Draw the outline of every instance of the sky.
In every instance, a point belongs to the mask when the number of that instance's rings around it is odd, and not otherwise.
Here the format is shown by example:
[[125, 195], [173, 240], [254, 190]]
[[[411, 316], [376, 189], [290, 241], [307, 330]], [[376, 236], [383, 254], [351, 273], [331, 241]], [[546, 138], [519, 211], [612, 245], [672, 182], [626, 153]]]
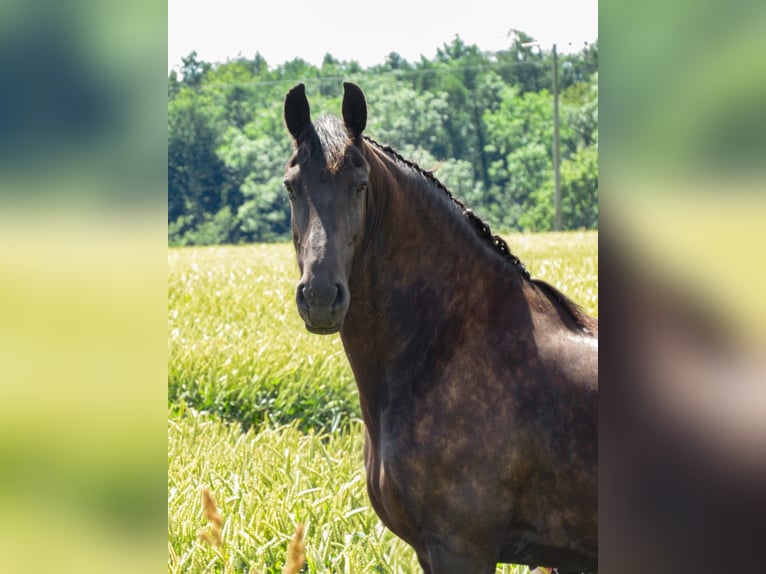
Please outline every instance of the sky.
[[598, 0], [469, 0], [459, 3], [448, 0], [384, 0], [364, 2], [345, 0], [168, 0], [168, 70], [180, 65], [182, 57], [196, 50], [199, 59], [209, 62], [221, 62], [241, 56], [251, 58], [259, 51], [272, 68], [298, 57], [318, 66], [327, 52], [339, 60], [355, 60], [365, 67], [383, 63], [389, 53], [396, 52], [409, 61], [418, 61], [420, 57], [433, 58], [437, 49], [458, 36], [467, 44], [476, 44], [482, 51], [496, 51], [510, 46], [509, 31], [516, 28], [537, 39], [546, 50], [555, 42], [560, 52], [578, 51], [587, 42], [596, 41], [598, 34]]

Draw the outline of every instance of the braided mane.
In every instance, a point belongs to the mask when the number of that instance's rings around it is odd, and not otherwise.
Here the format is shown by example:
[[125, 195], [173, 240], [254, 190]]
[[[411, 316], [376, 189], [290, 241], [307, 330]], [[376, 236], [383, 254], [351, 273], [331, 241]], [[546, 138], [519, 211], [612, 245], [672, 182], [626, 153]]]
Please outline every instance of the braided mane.
[[446, 186], [434, 176], [433, 172], [424, 169], [414, 162], [405, 158], [390, 146], [385, 146], [365, 135], [364, 139], [372, 144], [377, 148], [389, 154], [430, 181], [433, 185], [443, 191], [454, 204], [459, 207], [464, 215], [478, 235], [486, 241], [494, 250], [513, 264], [527, 280], [531, 279], [529, 272], [517, 256], [511, 253], [506, 241], [497, 235], [493, 235], [489, 225], [482, 220], [460, 200], [454, 196]]
[[405, 158], [390, 146], [381, 144], [365, 134], [364, 139], [378, 149], [392, 156], [400, 162], [424, 177], [445, 194], [461, 211], [477, 234], [499, 254], [513, 265], [522, 275], [527, 280], [561, 305], [569, 314], [581, 330], [590, 333], [597, 332], [598, 328], [597, 320], [586, 315], [580, 306], [547, 282], [537, 279], [532, 279], [529, 272], [517, 256], [512, 253], [506, 241], [497, 235], [493, 235], [489, 225], [480, 218], [460, 200], [454, 196], [446, 186], [434, 176], [433, 172], [424, 169], [414, 162]]

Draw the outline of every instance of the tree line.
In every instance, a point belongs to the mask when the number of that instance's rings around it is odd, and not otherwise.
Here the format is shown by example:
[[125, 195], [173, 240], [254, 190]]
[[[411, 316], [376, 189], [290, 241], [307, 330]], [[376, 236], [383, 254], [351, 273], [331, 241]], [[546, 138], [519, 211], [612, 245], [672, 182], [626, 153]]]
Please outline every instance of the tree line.
[[[282, 123], [283, 94], [296, 83], [305, 82], [314, 110], [340, 113], [343, 80], [353, 81], [365, 90], [369, 111], [366, 133], [381, 143], [391, 145], [405, 157], [432, 171], [457, 196], [497, 231], [553, 229], [553, 136], [552, 53], [527, 44], [533, 39], [518, 31], [505, 50], [485, 54], [476, 45], [467, 45], [458, 37], [437, 50], [435, 58], [411, 62], [392, 52], [383, 64], [363, 69], [356, 61], [339, 61], [327, 53], [320, 67], [297, 58], [271, 69], [261, 54], [217, 64], [200, 61], [194, 52], [183, 58], [180, 74], [174, 70], [168, 75], [168, 237], [170, 245], [198, 245], [286, 240], [290, 237], [289, 206], [282, 183], [285, 162], [291, 153], [292, 142]], [[559, 56], [560, 127], [562, 218], [565, 229], [598, 228], [598, 46], [597, 42], [574, 54]]]

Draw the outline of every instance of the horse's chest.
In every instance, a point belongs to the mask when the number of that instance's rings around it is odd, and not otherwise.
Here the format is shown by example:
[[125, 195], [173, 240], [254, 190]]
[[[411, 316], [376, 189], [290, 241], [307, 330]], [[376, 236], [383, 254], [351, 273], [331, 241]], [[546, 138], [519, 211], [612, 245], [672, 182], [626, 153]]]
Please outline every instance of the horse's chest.
[[387, 527], [417, 548], [422, 544], [421, 535], [422, 528], [421, 511], [423, 500], [420, 484], [421, 478], [415, 470], [418, 465], [413, 465], [413, 459], [389, 439], [385, 441], [368, 442], [367, 447], [370, 451], [366, 461], [367, 483], [370, 498], [376, 512]]
[[448, 524], [459, 525], [468, 517], [484, 512], [488, 516], [495, 513], [502, 506], [501, 479], [502, 469], [493, 463], [501, 458], [496, 451], [494, 456], [482, 456], [482, 446], [471, 433], [444, 422], [439, 416], [429, 421], [428, 412], [422, 412], [419, 418], [410, 419], [399, 413], [383, 421], [376, 454], [370, 461], [374, 468], [368, 468], [368, 477], [380, 503], [384, 518], [391, 528], [405, 538], [416, 536], [419, 531], [432, 529], [436, 521], [442, 526]]

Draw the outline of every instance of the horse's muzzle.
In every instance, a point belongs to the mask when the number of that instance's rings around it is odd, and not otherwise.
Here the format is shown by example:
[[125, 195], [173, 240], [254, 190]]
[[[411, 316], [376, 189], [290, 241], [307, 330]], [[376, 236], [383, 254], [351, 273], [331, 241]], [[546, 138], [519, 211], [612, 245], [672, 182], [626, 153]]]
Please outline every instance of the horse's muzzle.
[[310, 332], [318, 334], [329, 334], [337, 332], [341, 329], [348, 308], [349, 298], [347, 288], [341, 284], [302, 283], [297, 286], [296, 293], [296, 302], [298, 311], [304, 322], [306, 327]]

